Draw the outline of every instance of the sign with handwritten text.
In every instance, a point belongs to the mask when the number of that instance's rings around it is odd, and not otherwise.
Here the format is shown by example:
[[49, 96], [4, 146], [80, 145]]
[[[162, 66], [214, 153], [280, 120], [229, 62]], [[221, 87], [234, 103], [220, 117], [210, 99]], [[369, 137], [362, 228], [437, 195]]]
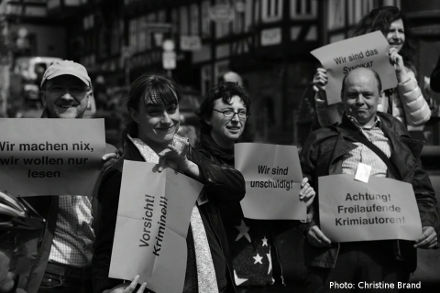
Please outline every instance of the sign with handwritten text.
[[235, 145], [235, 165], [236, 169], [242, 172], [246, 182], [246, 194], [244, 198], [241, 202], [243, 213], [246, 218], [267, 220], [272, 219], [282, 219], [301, 220], [306, 218], [306, 207], [305, 203], [299, 200], [300, 184], [302, 180], [302, 176], [297, 147], [295, 146], [255, 143], [239, 143]]
[[155, 292], [181, 293], [183, 289], [187, 260], [187, 251], [186, 238], [192, 210], [199, 195], [203, 185], [196, 181], [171, 169], [167, 169], [160, 173], [153, 171], [155, 164], [143, 162], [125, 160], [124, 163], [113, 246], [109, 277], [130, 280], [139, 273], [141, 282], [147, 282], [147, 287]]
[[351, 175], [342, 174], [319, 177], [319, 209], [321, 230], [332, 240], [339, 242], [383, 240], [395, 239], [414, 240], [418, 238], [422, 232], [420, 217], [412, 185], [408, 183], [388, 178], [370, 177], [368, 183], [355, 180]]
[[17, 196], [59, 195], [66, 194], [91, 195], [102, 165], [102, 158], [105, 148], [105, 132], [103, 119], [68, 119], [30, 118], [0, 118], [0, 189]]
[[311, 54], [316, 57], [327, 71], [328, 77], [328, 82], [326, 89], [327, 102], [329, 105], [337, 103], [341, 101], [341, 95], [342, 81], [345, 75], [355, 68], [362, 67], [374, 69], [379, 75], [381, 80], [383, 89], [393, 88], [397, 86], [397, 80], [394, 68], [391, 63], [388, 55], [389, 45], [383, 34], [379, 31], [374, 32], [351, 38], [330, 44], [311, 51]]

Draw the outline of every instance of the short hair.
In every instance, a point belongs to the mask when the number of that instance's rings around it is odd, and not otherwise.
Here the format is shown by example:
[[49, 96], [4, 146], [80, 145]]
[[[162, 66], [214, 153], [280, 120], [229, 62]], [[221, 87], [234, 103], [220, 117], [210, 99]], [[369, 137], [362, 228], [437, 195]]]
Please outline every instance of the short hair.
[[[372, 72], [377, 82], [378, 90], [379, 95], [382, 91], [382, 83], [379, 75], [374, 69], [368, 68], [363, 68], [365, 69]], [[344, 95], [345, 85], [347, 77], [349, 76], [352, 71], [349, 72], [349, 73], [345, 75], [342, 81], [341, 96], [343, 99]]]
[[[161, 104], [166, 107], [173, 104], [178, 104], [181, 98], [181, 93], [176, 83], [168, 78], [160, 75], [152, 74], [154, 75], [144, 74], [139, 77], [131, 84], [127, 102], [127, 109], [139, 110], [138, 109], [140, 101], [142, 98], [145, 104]], [[137, 135], [137, 124], [129, 118], [129, 121], [127, 127], [127, 132], [131, 135]]]
[[181, 97], [180, 91], [178, 89], [177, 85], [172, 80], [160, 75], [154, 75], [144, 74], [137, 78], [130, 86], [129, 95], [127, 103], [127, 108], [137, 109], [139, 104], [140, 100], [143, 99], [145, 104], [160, 104], [167, 105], [174, 104], [178, 103]]
[[210, 89], [206, 97], [200, 106], [198, 114], [200, 119], [202, 133], [209, 133], [211, 128], [204, 120], [209, 120], [212, 114], [215, 100], [222, 99], [223, 102], [227, 104], [231, 104], [231, 100], [233, 96], [239, 96], [242, 100], [246, 108], [248, 113], [250, 113], [250, 109], [251, 103], [250, 99], [247, 93], [244, 88], [237, 83], [233, 82], [221, 82], [216, 86]]

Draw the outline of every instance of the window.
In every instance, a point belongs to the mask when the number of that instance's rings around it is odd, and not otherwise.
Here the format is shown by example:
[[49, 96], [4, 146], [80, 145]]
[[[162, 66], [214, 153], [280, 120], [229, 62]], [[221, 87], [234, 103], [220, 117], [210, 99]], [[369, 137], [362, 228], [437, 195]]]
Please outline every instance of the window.
[[355, 0], [349, 0], [348, 5], [348, 20], [350, 25], [356, 25], [362, 18], [364, 16], [370, 12], [374, 7], [374, 5], [373, 0], [363, 0], [359, 1]]
[[290, 13], [291, 19], [304, 19], [315, 18], [317, 15], [317, 1], [315, 0], [290, 0]]
[[209, 16], [209, 10], [210, 4], [209, 0], [206, 0], [202, 2], [201, 7], [201, 31], [202, 37], [209, 37], [210, 35], [210, 26], [211, 24]]
[[137, 52], [137, 43], [138, 45], [137, 36], [137, 19], [131, 19], [129, 22], [129, 45], [131, 48], [133, 52]]
[[[245, 14], [246, 12], [245, 3], [240, 1], [235, 3], [236, 7], [235, 8], [235, 15], [233, 23], [233, 32], [237, 34], [241, 33], [244, 31], [245, 21]], [[240, 5], [240, 11], [238, 8], [237, 10], [237, 5]]]
[[[218, 21], [213, 23], [215, 23], [215, 29], [216, 35], [215, 33], [216, 38], [221, 38], [226, 36], [230, 34], [231, 22], [227, 21]], [[234, 12], [232, 8], [232, 6], [228, 1], [226, 2], [222, 0], [217, 0], [216, 3], [217, 7], [222, 7], [222, 11], [223, 9], [228, 16], [229, 14]], [[232, 15], [233, 17], [236, 15]]]
[[185, 6], [181, 6], [180, 9], [180, 17], [179, 21], [180, 33], [182, 35], [188, 35], [189, 33], [189, 29], [188, 12], [188, 8]]
[[245, 24], [244, 31], [249, 31], [253, 24], [253, 0], [245, 0], [245, 10], [244, 14], [245, 20]]
[[329, 0], [328, 5], [328, 27], [330, 30], [337, 29], [344, 27], [345, 23], [345, 1], [335, 0]]
[[271, 22], [278, 21], [282, 19], [283, 5], [284, 0], [262, 0], [261, 3], [261, 9], [262, 21], [265, 22]]
[[200, 22], [199, 15], [199, 6], [196, 4], [192, 4], [190, 7], [190, 30], [190, 34], [193, 35], [198, 35], [200, 34], [199, 27], [199, 20]]

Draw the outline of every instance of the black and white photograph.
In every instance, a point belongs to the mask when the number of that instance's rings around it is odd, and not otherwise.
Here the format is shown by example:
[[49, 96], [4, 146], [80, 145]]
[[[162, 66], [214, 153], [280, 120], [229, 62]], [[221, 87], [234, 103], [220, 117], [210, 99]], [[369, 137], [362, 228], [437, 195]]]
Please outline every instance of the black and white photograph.
[[223, 293], [440, 292], [440, 0], [0, 0], [0, 293]]

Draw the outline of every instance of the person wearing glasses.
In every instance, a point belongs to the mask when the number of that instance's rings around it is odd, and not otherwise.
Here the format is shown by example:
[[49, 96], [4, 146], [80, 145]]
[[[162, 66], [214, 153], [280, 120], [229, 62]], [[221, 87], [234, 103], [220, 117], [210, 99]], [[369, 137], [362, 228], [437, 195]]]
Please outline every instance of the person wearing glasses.
[[[272, 221], [262, 221], [245, 219], [239, 202], [222, 202], [220, 206], [221, 218], [227, 234], [227, 243], [223, 245], [229, 257], [229, 266], [232, 263], [235, 284], [239, 290], [246, 290], [258, 286], [262, 288], [274, 285], [274, 278], [281, 282], [281, 277], [271, 271], [275, 260], [278, 264], [276, 252], [271, 249], [272, 244], [271, 237], [278, 226], [285, 224]], [[234, 166], [234, 144], [242, 139], [249, 115], [251, 101], [244, 88], [235, 82], [222, 82], [210, 90], [206, 98], [202, 103], [199, 112], [201, 126], [200, 133], [200, 141], [197, 148], [206, 158], [225, 167]], [[305, 180], [300, 195], [305, 202], [309, 204], [313, 201], [314, 191]]]
[[[43, 237], [40, 244], [36, 261], [33, 265], [25, 287], [27, 293], [38, 292], [85, 292], [91, 292], [91, 263], [95, 234], [92, 225], [93, 220], [91, 199], [87, 196], [75, 195], [60, 195], [58, 196], [45, 196], [27, 197], [26, 199], [46, 221]], [[60, 119], [78, 119], [83, 118], [93, 94], [91, 80], [84, 66], [72, 61], [65, 60], [55, 62], [48, 67], [41, 80], [40, 91], [44, 110], [41, 118]]]

